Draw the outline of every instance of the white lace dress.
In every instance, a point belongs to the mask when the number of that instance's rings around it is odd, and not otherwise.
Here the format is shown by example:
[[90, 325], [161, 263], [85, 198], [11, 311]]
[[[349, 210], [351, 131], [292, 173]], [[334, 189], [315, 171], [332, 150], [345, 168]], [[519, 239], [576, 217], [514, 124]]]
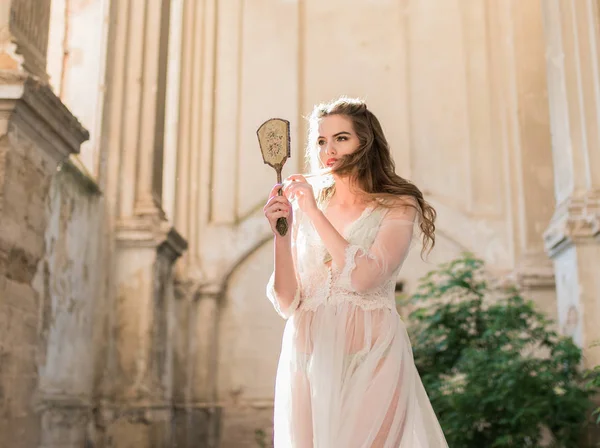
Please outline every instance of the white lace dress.
[[266, 293], [279, 314], [287, 319], [276, 380], [274, 423], [275, 448], [429, 448], [448, 447], [414, 364], [410, 342], [404, 324], [396, 310], [394, 297], [396, 277], [411, 245], [414, 224], [394, 211], [378, 207], [366, 209], [360, 217], [345, 228], [342, 236], [349, 242], [344, 267], [330, 266], [327, 251], [308, 217], [295, 209], [292, 240], [298, 287], [294, 301], [288, 309], [281, 309], [273, 289], [274, 275], [269, 282]]

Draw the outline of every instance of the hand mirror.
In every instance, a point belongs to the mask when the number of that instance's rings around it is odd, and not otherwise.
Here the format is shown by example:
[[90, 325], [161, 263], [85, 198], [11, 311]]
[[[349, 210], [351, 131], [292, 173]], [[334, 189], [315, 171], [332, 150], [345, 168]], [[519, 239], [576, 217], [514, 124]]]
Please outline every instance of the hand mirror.
[[[286, 160], [291, 156], [290, 141], [290, 125], [289, 121], [278, 118], [273, 118], [264, 122], [257, 130], [257, 134], [264, 163], [275, 169], [277, 174], [277, 183], [282, 184], [282, 170]], [[280, 235], [285, 236], [288, 230], [288, 223], [286, 218], [281, 217], [277, 219], [276, 228]], [[282, 191], [280, 188], [277, 195], [282, 196]]]

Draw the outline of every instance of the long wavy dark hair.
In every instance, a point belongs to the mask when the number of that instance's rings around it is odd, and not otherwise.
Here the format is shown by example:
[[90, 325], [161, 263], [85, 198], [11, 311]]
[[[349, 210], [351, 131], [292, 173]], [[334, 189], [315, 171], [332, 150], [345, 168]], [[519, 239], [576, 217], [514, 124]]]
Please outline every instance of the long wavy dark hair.
[[[359, 193], [364, 195], [385, 207], [392, 207], [402, 200], [408, 206], [414, 207], [417, 211], [423, 243], [421, 255], [431, 252], [435, 244], [435, 228], [436, 210], [424, 200], [421, 190], [411, 182], [395, 174], [395, 166], [387, 140], [379, 121], [362, 100], [343, 97], [332, 102], [316, 105], [309, 118], [309, 132], [306, 153], [309, 164], [313, 171], [323, 168], [320, 161], [317, 142], [319, 121], [326, 116], [341, 115], [350, 119], [359, 141], [359, 147], [351, 154], [341, 158], [332, 172], [339, 176], [350, 176]], [[322, 203], [332, 196], [335, 190], [335, 185], [328, 185], [316, 191], [318, 203]]]

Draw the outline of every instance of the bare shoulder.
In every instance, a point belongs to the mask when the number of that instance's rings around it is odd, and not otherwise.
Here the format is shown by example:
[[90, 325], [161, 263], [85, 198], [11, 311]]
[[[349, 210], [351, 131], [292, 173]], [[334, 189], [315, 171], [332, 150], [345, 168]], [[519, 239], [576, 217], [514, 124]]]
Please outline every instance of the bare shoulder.
[[415, 198], [411, 196], [398, 196], [388, 202], [388, 209], [389, 207], [388, 217], [392, 219], [404, 220], [414, 222], [416, 217], [418, 213], [419, 206]]

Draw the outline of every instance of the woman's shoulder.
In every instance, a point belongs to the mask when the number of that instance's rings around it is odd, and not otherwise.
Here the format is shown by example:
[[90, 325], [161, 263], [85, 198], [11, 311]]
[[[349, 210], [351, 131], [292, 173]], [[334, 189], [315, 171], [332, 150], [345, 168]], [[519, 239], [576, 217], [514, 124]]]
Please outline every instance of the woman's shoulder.
[[418, 212], [418, 201], [412, 196], [405, 195], [401, 196], [395, 196], [386, 198], [380, 202], [379, 206], [385, 211], [386, 219], [393, 219], [414, 222]]

